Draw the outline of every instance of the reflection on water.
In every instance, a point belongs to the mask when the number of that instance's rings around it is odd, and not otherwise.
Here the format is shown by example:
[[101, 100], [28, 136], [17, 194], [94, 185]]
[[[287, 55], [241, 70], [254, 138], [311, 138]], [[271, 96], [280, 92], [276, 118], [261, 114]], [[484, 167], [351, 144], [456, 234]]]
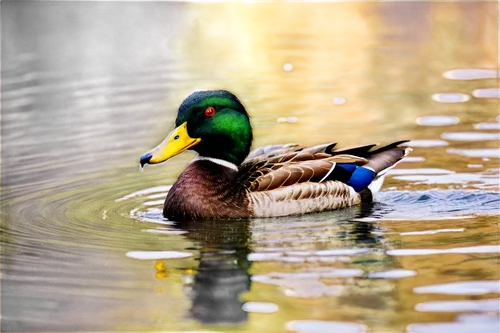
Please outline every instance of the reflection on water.
[[469, 101], [471, 97], [467, 94], [459, 93], [438, 93], [432, 95], [432, 99], [437, 102], [446, 103], [461, 103]]
[[426, 116], [422, 117], [418, 117], [416, 120], [416, 123], [423, 126], [439, 126], [454, 125], [459, 123], [459, 118], [455, 116]]
[[[148, 2], [7, 2], [2, 3], [1, 207], [2, 331], [188, 331], [203, 330], [297, 332], [339, 331], [346, 332], [497, 332], [499, 307], [499, 256], [497, 219], [500, 211], [497, 40], [498, 13], [495, 3], [382, 2], [378, 3], [227, 3]], [[237, 94], [250, 111], [255, 132], [255, 145], [292, 142], [314, 144], [336, 140], [343, 145], [411, 139], [413, 153], [387, 177], [385, 188], [373, 205], [320, 214], [246, 221], [201, 221], [182, 225], [161, 218], [161, 206], [170, 186], [194, 154], [186, 153], [158, 167], [138, 172], [138, 157], [172, 128], [177, 105], [195, 89], [225, 88]]]

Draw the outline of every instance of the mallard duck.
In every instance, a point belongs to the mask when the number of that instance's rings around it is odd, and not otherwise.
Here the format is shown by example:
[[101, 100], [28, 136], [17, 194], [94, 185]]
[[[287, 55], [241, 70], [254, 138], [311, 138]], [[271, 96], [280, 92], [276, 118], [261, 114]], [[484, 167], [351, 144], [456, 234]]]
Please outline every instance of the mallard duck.
[[180, 106], [175, 123], [176, 128], [155, 148], [142, 156], [140, 160], [141, 168], [146, 164], [160, 163], [188, 149], [196, 151], [199, 155], [187, 167], [170, 189], [164, 204], [163, 215], [172, 220], [216, 219], [283, 216], [339, 209], [372, 200], [372, 194], [380, 189], [386, 172], [403, 158], [410, 149], [398, 146], [407, 141], [399, 141], [380, 148], [372, 144], [337, 149], [335, 142], [311, 147], [306, 147], [294, 144], [264, 146], [250, 152], [252, 141], [252, 128], [247, 111], [236, 96], [225, 90], [195, 92], [186, 98]]

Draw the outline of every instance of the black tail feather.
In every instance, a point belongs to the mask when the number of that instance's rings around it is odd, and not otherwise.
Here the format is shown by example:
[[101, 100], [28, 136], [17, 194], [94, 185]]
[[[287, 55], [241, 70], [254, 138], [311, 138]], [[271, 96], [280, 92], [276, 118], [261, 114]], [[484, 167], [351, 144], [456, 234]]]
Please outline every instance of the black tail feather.
[[385, 169], [386, 169], [397, 163], [399, 161], [409, 152], [409, 148], [403, 147], [398, 146], [403, 143], [408, 142], [408, 140], [405, 140], [392, 143], [386, 146], [380, 148], [370, 153], [368, 157], [368, 162], [364, 167], [369, 167], [373, 169], [377, 174]]
[[366, 145], [352, 147], [348, 147], [339, 149], [332, 151], [332, 155], [345, 154], [347, 154], [361, 157], [365, 157], [368, 155], [370, 155], [369, 150], [376, 146], [376, 144], [370, 144]]
[[400, 140], [402, 141], [397, 141], [395, 142], [379, 148], [375, 150], [370, 152], [371, 155], [379, 153], [390, 149], [395, 148], [404, 143], [406, 143], [410, 141], [411, 140]]

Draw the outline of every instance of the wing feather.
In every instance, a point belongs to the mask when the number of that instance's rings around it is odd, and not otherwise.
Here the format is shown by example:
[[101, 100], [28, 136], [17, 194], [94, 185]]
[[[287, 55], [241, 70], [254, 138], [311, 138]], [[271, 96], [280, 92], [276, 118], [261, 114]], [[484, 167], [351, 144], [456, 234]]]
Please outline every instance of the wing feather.
[[[337, 164], [355, 164], [359, 166], [363, 165], [377, 170], [390, 164], [405, 152], [403, 148], [396, 147], [405, 141], [400, 141], [372, 151], [376, 144], [361, 145], [335, 149], [337, 143], [329, 143], [312, 147], [305, 147], [294, 144], [267, 146], [255, 149], [239, 168], [238, 181], [252, 192], [268, 191], [303, 183], [319, 183], [329, 175]], [[311, 194], [307, 186], [302, 186], [289, 195], [309, 197]]]

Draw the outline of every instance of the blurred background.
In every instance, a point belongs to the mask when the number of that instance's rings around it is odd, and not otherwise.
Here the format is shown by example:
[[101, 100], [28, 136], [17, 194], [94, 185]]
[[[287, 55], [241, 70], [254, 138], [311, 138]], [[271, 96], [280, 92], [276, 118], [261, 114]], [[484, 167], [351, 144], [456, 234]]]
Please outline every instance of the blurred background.
[[[215, 3], [195, 2], [35, 1], [1, 1], [1, 280], [2, 331], [35, 331], [214, 330], [269, 332], [296, 331], [389, 332], [497, 332], [499, 304], [498, 294], [499, 130], [499, 11], [498, 2], [363, 2], [341, 3], [261, 2]], [[158, 143], [172, 129], [178, 106], [193, 90], [226, 89], [238, 95], [250, 114], [254, 130], [254, 145], [295, 142], [309, 145], [333, 141], [346, 145], [411, 139], [414, 152], [388, 177], [380, 203], [369, 209], [287, 218], [180, 226], [159, 216], [166, 191], [195, 153], [187, 152], [162, 165], [138, 170], [139, 157]], [[164, 250], [189, 257], [173, 259]]]

